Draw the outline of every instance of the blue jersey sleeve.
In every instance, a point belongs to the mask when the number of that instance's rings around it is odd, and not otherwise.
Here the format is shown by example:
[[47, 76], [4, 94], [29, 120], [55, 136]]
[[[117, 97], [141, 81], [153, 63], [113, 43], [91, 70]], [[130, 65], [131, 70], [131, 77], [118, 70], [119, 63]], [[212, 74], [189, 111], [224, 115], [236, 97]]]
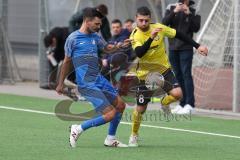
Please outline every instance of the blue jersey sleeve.
[[65, 43], [64, 49], [65, 51], [65, 55], [68, 57], [72, 57], [73, 56], [74, 44], [74, 39], [70, 37], [68, 37]]

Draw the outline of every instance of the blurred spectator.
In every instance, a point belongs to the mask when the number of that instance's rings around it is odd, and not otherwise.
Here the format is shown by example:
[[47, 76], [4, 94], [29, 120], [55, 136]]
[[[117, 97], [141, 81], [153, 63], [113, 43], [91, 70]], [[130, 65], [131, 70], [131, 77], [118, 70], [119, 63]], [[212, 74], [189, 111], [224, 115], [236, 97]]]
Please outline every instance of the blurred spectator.
[[97, 6], [96, 5], [97, 10], [104, 16], [102, 19], [102, 24], [100, 30], [102, 32], [100, 32], [103, 38], [107, 41], [111, 38], [111, 36], [110, 25], [107, 17], [108, 13], [108, 9], [106, 5], [102, 4], [101, 4]]
[[[47, 57], [52, 67], [50, 68], [51, 72], [49, 76], [49, 88], [51, 89], [55, 89], [60, 66], [61, 65], [61, 61], [63, 60], [65, 55], [64, 50], [64, 48], [65, 42], [69, 34], [68, 29], [68, 27], [56, 27], [51, 30], [50, 30], [49, 34], [44, 37], [44, 44], [47, 49]], [[68, 77], [69, 80], [73, 82], [75, 81], [75, 75], [73, 71]]]
[[[110, 74], [109, 74], [112, 70], [113, 69], [120, 68], [118, 69], [126, 67], [128, 61], [130, 56], [131, 56], [131, 48], [130, 46], [126, 48], [122, 48], [115, 52], [109, 54], [109, 53], [104, 55], [102, 60], [102, 64], [103, 66], [102, 71], [103, 75], [107, 75], [105, 77], [110, 80]], [[111, 24], [111, 28], [113, 36], [112, 37], [108, 42], [110, 44], [116, 45], [124, 42], [124, 40], [128, 39], [131, 33], [126, 29], [123, 28], [122, 23], [119, 19], [114, 19]]]
[[124, 40], [128, 39], [131, 33], [131, 32], [128, 31], [128, 29], [124, 29], [122, 25], [122, 22], [118, 19], [114, 19], [111, 24], [111, 30], [113, 35], [111, 39], [110, 38], [108, 42], [111, 44], [115, 44], [119, 42], [123, 42]]
[[[56, 27], [51, 30], [50, 30], [49, 34], [44, 37], [44, 44], [46, 48], [48, 48], [47, 52], [48, 56], [48, 58], [53, 66], [54, 66], [58, 65], [55, 63], [58, 63], [64, 59], [64, 46], [66, 39], [67, 38], [69, 34], [68, 29], [67, 27]], [[52, 56], [55, 60], [55, 62], [51, 62], [52, 59], [50, 57]]]
[[124, 28], [126, 29], [131, 33], [133, 29], [134, 20], [130, 19], [127, 19], [124, 23]]
[[[178, 39], [169, 39], [169, 59], [175, 73], [178, 81], [182, 89], [183, 93], [183, 97], [180, 101], [180, 104], [176, 108], [172, 110], [172, 113], [181, 114], [188, 114], [193, 109], [195, 105], [194, 90], [194, 86], [192, 76], [192, 68], [193, 50], [192, 46]], [[195, 10], [192, 6], [195, 2], [191, 0], [180, 0], [174, 4], [170, 4], [167, 8], [165, 15], [163, 19], [163, 24], [167, 25], [180, 31], [184, 33], [190, 37], [193, 37], [193, 33], [198, 32], [200, 28], [201, 18], [200, 16], [195, 14]]]
[[83, 10], [81, 10], [77, 11], [74, 15], [73, 14], [69, 21], [69, 33], [71, 33], [77, 30], [81, 27], [83, 20]]
[[[106, 5], [102, 4], [101, 4], [97, 6], [96, 5], [97, 10], [104, 16], [102, 20], [102, 24], [100, 29], [100, 33], [106, 42], [107, 41], [111, 38], [110, 26], [109, 22], [107, 18], [108, 13], [108, 9]], [[83, 21], [83, 14], [82, 16], [83, 11], [85, 8], [84, 9], [79, 11], [73, 15], [70, 19], [69, 24], [69, 31], [70, 33], [76, 30], [80, 29], [81, 26]]]

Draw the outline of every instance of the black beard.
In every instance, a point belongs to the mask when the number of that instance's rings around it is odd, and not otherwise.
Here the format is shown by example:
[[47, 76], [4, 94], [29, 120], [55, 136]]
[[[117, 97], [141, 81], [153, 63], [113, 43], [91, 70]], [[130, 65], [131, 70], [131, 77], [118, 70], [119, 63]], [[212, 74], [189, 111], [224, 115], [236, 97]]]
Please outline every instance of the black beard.
[[88, 30], [89, 33], [94, 33], [99, 31], [100, 29], [93, 30], [89, 29]]

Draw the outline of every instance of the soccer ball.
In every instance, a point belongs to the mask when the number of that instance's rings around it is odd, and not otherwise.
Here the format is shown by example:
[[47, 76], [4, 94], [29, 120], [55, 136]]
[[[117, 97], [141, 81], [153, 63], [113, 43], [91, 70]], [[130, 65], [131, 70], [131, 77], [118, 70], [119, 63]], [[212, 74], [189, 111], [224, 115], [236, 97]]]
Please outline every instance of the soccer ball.
[[158, 72], [153, 72], [149, 73], [145, 79], [145, 84], [148, 89], [153, 90], [160, 88], [162, 88], [164, 85], [164, 79], [163, 75]]

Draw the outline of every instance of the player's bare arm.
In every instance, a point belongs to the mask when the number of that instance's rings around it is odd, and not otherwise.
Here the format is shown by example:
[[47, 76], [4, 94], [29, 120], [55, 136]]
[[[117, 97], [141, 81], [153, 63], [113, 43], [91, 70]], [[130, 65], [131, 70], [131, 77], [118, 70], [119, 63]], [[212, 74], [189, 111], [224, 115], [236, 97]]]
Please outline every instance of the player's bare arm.
[[66, 77], [71, 71], [73, 66], [72, 65], [72, 61], [70, 57], [65, 56], [62, 67], [61, 68], [59, 79], [57, 89], [56, 87], [56, 91], [58, 94], [62, 94], [63, 92], [64, 85], [64, 81]]

